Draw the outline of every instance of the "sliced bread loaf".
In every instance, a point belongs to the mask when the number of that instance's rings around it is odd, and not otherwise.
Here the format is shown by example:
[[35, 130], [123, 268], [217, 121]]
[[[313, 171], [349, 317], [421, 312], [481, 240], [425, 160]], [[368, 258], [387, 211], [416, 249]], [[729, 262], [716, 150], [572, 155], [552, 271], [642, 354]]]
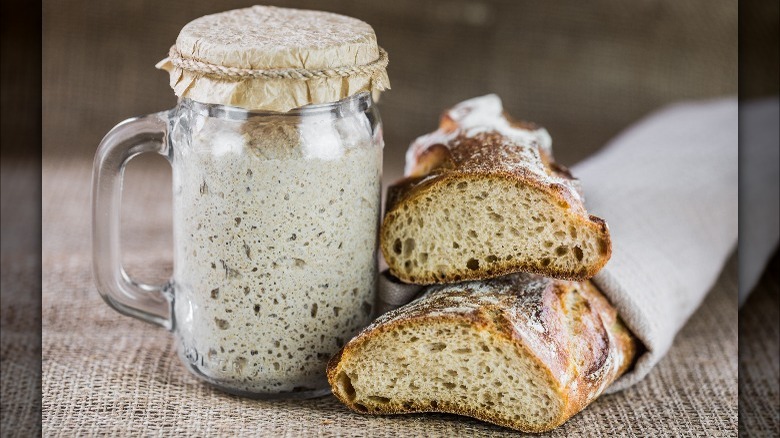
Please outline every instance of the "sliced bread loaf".
[[629, 368], [636, 351], [636, 341], [618, 318], [615, 310], [591, 283], [554, 280], [528, 274], [514, 274], [490, 280], [430, 287], [416, 301], [383, 315], [349, 342], [328, 363], [328, 378], [334, 394], [346, 405], [357, 412], [373, 414], [392, 414], [418, 412], [443, 412], [464, 415], [522, 431], [539, 432], [555, 428], [589, 404], [612, 382]]
[[555, 278], [578, 280], [590, 278], [606, 263], [611, 254], [611, 243], [606, 221], [586, 213], [578, 183], [565, 168], [553, 163], [550, 137], [544, 129], [525, 122], [513, 122], [504, 115], [500, 100], [495, 94], [462, 102], [442, 116], [439, 130], [417, 139], [407, 153], [406, 178], [388, 189], [386, 214], [380, 232], [382, 252], [392, 273], [406, 283], [428, 284], [489, 278], [513, 272], [532, 272]]

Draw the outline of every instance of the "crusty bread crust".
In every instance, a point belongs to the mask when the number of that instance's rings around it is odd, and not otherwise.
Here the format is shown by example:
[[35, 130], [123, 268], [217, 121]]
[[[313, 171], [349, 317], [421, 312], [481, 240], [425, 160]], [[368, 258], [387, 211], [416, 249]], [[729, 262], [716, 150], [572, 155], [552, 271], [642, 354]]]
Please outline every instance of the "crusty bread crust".
[[[411, 167], [412, 175], [389, 187], [385, 215], [380, 232], [380, 247], [393, 275], [408, 283], [426, 284], [485, 279], [513, 272], [530, 272], [561, 279], [582, 280], [592, 277], [604, 266], [611, 256], [611, 241], [606, 221], [586, 213], [579, 184], [565, 168], [553, 162], [549, 154], [537, 146], [518, 144], [506, 136], [496, 132], [482, 132], [472, 136], [460, 133], [451, 138], [446, 146], [436, 143], [426, 149], [416, 145], [416, 164]], [[596, 236], [597, 258], [567, 268], [554, 264], [544, 263], [543, 258], [515, 257], [510, 260], [500, 258], [494, 263], [483, 263], [476, 269], [468, 269], [464, 263], [446, 265], [446, 269], [434, 271], [415, 266], [404, 266], [402, 258], [393, 253], [393, 245], [399, 237], [396, 222], [411, 207], [430, 199], [434, 200], [432, 209], [440, 210], [451, 206], [437, 204], [438, 200], [444, 198], [442, 194], [457, 183], [487, 181], [494, 185], [500, 185], [510, 191], [528, 190], [536, 193], [556, 210], [555, 216], [566, 219], [582, 235], [589, 233]], [[426, 236], [421, 233], [414, 236], [419, 244], [426, 241]], [[497, 206], [511, 212], [515, 206]], [[461, 202], [471, 202], [464, 198]], [[483, 224], [474, 224], [477, 228]]]
[[[372, 414], [393, 414], [423, 412], [443, 412], [463, 415], [526, 432], [540, 432], [553, 429], [581, 410], [602, 393], [604, 389], [630, 367], [636, 352], [636, 341], [619, 319], [616, 311], [590, 282], [573, 282], [549, 279], [529, 274], [514, 274], [491, 280], [430, 287], [414, 302], [383, 315], [344, 346], [328, 363], [327, 373], [333, 392], [343, 403], [356, 412]], [[390, 357], [389, 351], [377, 350], [382, 357], [364, 356], [368, 345], [380, 343], [385, 339], [392, 345], [398, 339], [389, 335], [411, 328], [430, 326], [443, 323], [468, 327], [475, 332], [487, 332], [496, 344], [513, 346], [517, 357], [528, 358], [539, 367], [536, 384], [545, 385], [555, 394], [555, 410], [544, 423], [521, 421], [479, 404], [476, 395], [468, 400], [447, 400], [446, 392], [422, 391], [413, 398], [398, 399], [395, 388], [387, 388], [384, 393], [363, 394], [351, 384], [373, 378], [361, 373], [360, 361], [380, 363]], [[475, 348], [473, 352], [461, 357], [476, 361], [483, 352]], [[423, 370], [408, 367], [405, 372], [423, 374]], [[439, 339], [420, 339], [420, 343], [443, 341]], [[378, 397], [385, 401], [381, 405], [370, 401]], [[521, 380], [530, 377], [518, 375]]]

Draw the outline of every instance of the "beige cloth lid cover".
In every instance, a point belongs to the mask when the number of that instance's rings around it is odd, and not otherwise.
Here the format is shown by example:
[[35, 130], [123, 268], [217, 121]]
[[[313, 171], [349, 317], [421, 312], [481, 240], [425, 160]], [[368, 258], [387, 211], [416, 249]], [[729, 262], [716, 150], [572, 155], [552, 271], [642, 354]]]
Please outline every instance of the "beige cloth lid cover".
[[170, 84], [177, 96], [190, 98], [199, 102], [235, 106], [253, 110], [286, 111], [306, 105], [333, 102], [367, 90], [377, 100], [379, 92], [389, 88], [389, 80], [386, 73], [387, 55], [378, 45], [372, 26], [360, 20], [332, 13], [263, 6], [254, 6], [201, 17], [187, 24], [181, 31], [167, 58], [159, 62], [156, 67], [170, 73]]

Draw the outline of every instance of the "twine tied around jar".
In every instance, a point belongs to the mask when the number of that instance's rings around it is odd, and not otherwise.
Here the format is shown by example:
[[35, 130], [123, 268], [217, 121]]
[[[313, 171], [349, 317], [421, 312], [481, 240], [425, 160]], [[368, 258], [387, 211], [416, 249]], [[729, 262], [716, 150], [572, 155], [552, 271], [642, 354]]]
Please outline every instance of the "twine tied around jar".
[[[384, 71], [389, 63], [388, 53], [379, 46], [379, 57], [373, 62], [362, 65], [354, 65], [323, 69], [285, 68], [271, 69], [249, 69], [224, 66], [183, 57], [174, 44], [169, 51], [169, 59], [174, 66], [180, 69], [202, 74], [221, 79], [236, 81], [248, 79], [281, 79], [306, 80], [325, 78], [340, 78], [356, 75], [366, 75], [382, 83], [382, 77], [380, 73]], [[379, 84], [379, 88], [384, 89], [386, 84]]]
[[384, 90], [391, 89], [387, 73], [388, 53], [379, 46], [373, 29], [366, 23], [351, 17], [320, 11], [257, 6], [227, 11], [198, 18], [183, 27], [167, 57], [156, 64], [157, 68], [169, 72], [169, 82], [177, 96], [203, 103], [226, 105], [252, 110], [282, 112], [308, 105], [332, 103], [363, 92], [369, 92], [375, 102]]

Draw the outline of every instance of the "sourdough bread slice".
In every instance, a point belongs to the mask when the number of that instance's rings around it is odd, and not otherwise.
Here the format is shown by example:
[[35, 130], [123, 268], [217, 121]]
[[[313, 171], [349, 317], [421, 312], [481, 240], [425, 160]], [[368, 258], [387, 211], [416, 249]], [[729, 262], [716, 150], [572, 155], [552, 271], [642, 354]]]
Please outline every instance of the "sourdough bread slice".
[[506, 117], [497, 96], [491, 95], [463, 102], [442, 116], [439, 130], [416, 140], [407, 153], [406, 178], [388, 188], [386, 212], [380, 233], [381, 250], [393, 275], [408, 283], [427, 284], [490, 278], [513, 272], [530, 272], [561, 279], [580, 280], [592, 277], [604, 266], [611, 254], [611, 242], [606, 222], [586, 212], [578, 183], [567, 170], [553, 162], [550, 139], [545, 130], [527, 122], [513, 122]]
[[328, 363], [328, 378], [334, 394], [352, 410], [370, 414], [391, 414], [421, 412], [442, 412], [464, 415], [522, 431], [539, 432], [555, 428], [589, 404], [612, 382], [629, 368], [636, 351], [635, 340], [618, 318], [615, 310], [590, 282], [572, 282], [549, 279], [529, 274], [513, 274], [491, 280], [430, 287], [414, 302], [383, 315], [344, 346]]

